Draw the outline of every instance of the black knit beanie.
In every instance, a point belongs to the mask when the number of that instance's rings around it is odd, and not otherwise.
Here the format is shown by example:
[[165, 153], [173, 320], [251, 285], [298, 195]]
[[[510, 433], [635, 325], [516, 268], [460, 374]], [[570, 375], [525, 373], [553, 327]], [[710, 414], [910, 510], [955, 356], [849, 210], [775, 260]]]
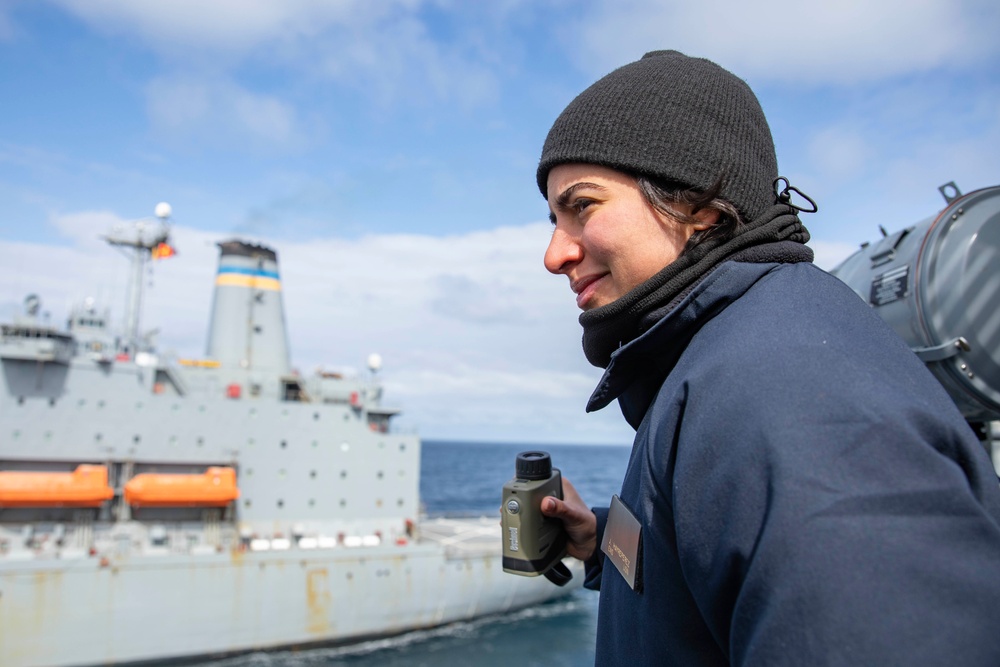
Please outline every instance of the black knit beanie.
[[705, 191], [723, 176], [725, 185], [719, 196], [735, 205], [744, 220], [753, 220], [774, 203], [774, 179], [778, 176], [774, 145], [764, 114], [753, 92], [745, 82], [709, 60], [689, 57], [676, 51], [653, 51], [603, 77], [574, 99], [556, 120], [546, 139], [537, 171], [537, 184], [547, 198], [547, 179], [550, 169], [561, 163], [583, 162], [654, 177]]

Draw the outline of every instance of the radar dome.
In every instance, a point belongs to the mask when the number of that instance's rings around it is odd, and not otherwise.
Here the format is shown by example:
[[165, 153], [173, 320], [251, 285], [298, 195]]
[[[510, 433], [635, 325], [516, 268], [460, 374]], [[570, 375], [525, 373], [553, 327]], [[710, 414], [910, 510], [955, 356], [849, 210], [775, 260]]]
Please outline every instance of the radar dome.
[[155, 210], [155, 216], [162, 219], [166, 219], [170, 217], [172, 213], [172, 208], [170, 204], [165, 202], [161, 202], [156, 205]]

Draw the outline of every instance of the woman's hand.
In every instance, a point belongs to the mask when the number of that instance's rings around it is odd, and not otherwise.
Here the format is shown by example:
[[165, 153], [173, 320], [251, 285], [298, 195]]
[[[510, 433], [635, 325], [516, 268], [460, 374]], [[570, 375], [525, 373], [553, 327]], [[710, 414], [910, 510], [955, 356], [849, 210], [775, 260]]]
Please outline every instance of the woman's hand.
[[554, 497], [545, 497], [541, 503], [541, 510], [544, 515], [560, 519], [563, 523], [569, 538], [567, 549], [569, 555], [581, 560], [585, 561], [591, 557], [597, 548], [597, 523], [595, 515], [583, 501], [572, 484], [566, 478], [562, 479], [564, 500], [560, 500]]

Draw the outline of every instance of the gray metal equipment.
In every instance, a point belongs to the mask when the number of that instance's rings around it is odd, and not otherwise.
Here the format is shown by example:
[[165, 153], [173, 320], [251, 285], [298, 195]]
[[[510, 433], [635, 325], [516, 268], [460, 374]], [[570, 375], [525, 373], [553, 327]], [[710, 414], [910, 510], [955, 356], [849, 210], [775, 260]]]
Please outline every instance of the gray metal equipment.
[[865, 245], [831, 272], [858, 293], [910, 346], [944, 386], [964, 416], [973, 425], [1000, 419], [1000, 185], [962, 195], [953, 182], [939, 187], [947, 206], [938, 214], [902, 230], [884, 235], [880, 241]]

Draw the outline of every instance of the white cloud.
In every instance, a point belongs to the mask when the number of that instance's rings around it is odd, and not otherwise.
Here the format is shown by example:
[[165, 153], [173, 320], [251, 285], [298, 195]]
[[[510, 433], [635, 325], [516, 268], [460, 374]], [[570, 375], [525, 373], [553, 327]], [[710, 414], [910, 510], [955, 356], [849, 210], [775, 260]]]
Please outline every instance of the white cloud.
[[831, 180], [838, 182], [848, 178], [852, 178], [870, 162], [872, 153], [870, 145], [856, 128], [836, 127], [827, 127], [813, 137], [806, 149], [806, 154], [815, 170], [814, 177], [827, 181]]
[[332, 25], [371, 21], [373, 15], [412, 5], [410, 1], [383, 3], [372, 3], [361, 0], [285, 0], [278, 2], [266, 0], [148, 0], [139, 3], [126, 0], [52, 0], [90, 23], [108, 32], [139, 35], [158, 51], [177, 55], [189, 49], [213, 52], [243, 52], [266, 43], [315, 34]]
[[993, 62], [1000, 50], [995, 36], [1000, 28], [1000, 8], [987, 0], [886, 0], [878, 3], [861, 0], [827, 0], [805, 3], [792, 0], [706, 0], [696, 3], [673, 0], [600, 1], [575, 24], [562, 31], [567, 47], [574, 50], [581, 64], [597, 75], [639, 57], [645, 51], [665, 48], [710, 58], [754, 81], [792, 82], [807, 85], [869, 81], [943, 67]]
[[252, 92], [228, 80], [176, 76], [153, 79], [146, 87], [147, 111], [154, 130], [169, 136], [212, 146], [294, 148], [304, 145], [305, 137], [314, 130], [305, 130], [293, 107], [277, 98]]
[[346, 83], [361, 94], [370, 95], [382, 103], [399, 103], [419, 106], [427, 100], [453, 102], [468, 109], [495, 101], [499, 89], [493, 72], [481, 64], [460, 36], [450, 43], [434, 40], [419, 12], [428, 3], [421, 0], [392, 0], [384, 3], [359, 0], [217, 0], [209, 3], [201, 0], [52, 0], [100, 31], [135, 38], [182, 71], [212, 71], [220, 78], [246, 60], [268, 69], [294, 70], [296, 78], [303, 76]]

